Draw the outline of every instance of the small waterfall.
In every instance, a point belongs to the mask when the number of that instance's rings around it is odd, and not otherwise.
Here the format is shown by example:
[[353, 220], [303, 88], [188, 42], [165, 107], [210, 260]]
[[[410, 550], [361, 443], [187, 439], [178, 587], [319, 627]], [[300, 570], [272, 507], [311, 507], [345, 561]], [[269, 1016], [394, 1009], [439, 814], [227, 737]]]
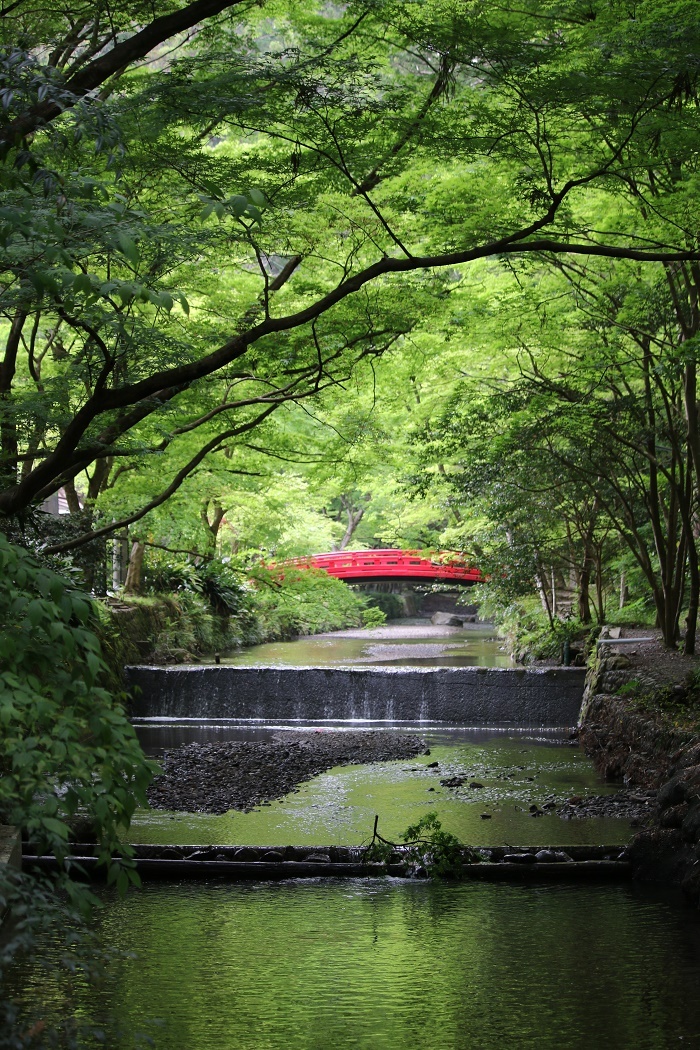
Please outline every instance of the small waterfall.
[[133, 699], [131, 710], [135, 717], [181, 717], [252, 719], [343, 719], [360, 718], [377, 720], [438, 721], [449, 723], [557, 727], [574, 725], [578, 720], [586, 670], [577, 668], [520, 669], [471, 667], [401, 668], [255, 667], [222, 665], [169, 667], [137, 666], [127, 667], [127, 679]]

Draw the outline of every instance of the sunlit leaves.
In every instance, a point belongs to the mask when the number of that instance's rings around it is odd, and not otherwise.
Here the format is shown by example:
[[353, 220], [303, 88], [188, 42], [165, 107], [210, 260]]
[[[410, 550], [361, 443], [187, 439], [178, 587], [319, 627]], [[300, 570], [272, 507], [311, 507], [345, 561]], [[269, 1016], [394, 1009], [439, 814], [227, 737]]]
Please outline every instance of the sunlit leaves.
[[199, 194], [199, 198], [203, 205], [199, 215], [202, 220], [208, 219], [213, 214], [220, 222], [230, 216], [236, 220], [247, 220], [260, 225], [262, 221], [262, 214], [267, 204], [266, 198], [263, 192], [257, 189], [251, 189], [247, 195], [241, 194], [235, 194], [226, 198], [222, 192], [213, 197]]

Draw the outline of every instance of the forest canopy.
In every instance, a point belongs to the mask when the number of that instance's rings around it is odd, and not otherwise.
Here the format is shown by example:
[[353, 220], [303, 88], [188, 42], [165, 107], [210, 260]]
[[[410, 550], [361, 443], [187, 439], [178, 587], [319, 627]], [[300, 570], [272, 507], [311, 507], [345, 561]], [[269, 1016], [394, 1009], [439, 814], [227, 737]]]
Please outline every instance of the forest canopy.
[[55, 10], [18, 0], [0, 11], [0, 205], [2, 356], [0, 367], [0, 513], [11, 536], [26, 535], [43, 500], [64, 490], [73, 522], [41, 543], [45, 554], [60, 554], [131, 525], [165, 545], [214, 550], [222, 519], [233, 524], [232, 548], [270, 544], [269, 534], [256, 540], [268, 496], [297, 507], [276, 534], [308, 536], [287, 549], [349, 542], [364, 518], [367, 542], [447, 543], [508, 566], [514, 591], [535, 586], [552, 614], [552, 573], [574, 584], [583, 621], [601, 605], [604, 579], [637, 571], [650, 589], [666, 639], [674, 643], [685, 607], [693, 625], [699, 589], [695, 534], [700, 463], [694, 346], [697, 329], [698, 18], [690, 2], [494, 4], [448, 0], [304, 3], [69, 4]]
[[[153, 776], [122, 705], [119, 677], [126, 663], [214, 658], [244, 644], [383, 622], [407, 610], [398, 594], [365, 594], [306, 565], [308, 555], [331, 549], [397, 547], [458, 556], [483, 570], [476, 601], [518, 659], [563, 658], [575, 639], [583, 664], [603, 623], [657, 625], [666, 646], [694, 654], [700, 593], [700, 401], [697, 376], [700, 324], [700, 20], [695, 0], [349, 0], [62, 0], [0, 0], [0, 726], [0, 822], [23, 828], [38, 850], [64, 857], [84, 821], [110, 879], [123, 887], [136, 876], [123, 835]], [[66, 897], [88, 900], [68, 874], [57, 893], [0, 867], [0, 913], [8, 904], [20, 920], [0, 952], [0, 969], [18, 948], [30, 953], [45, 916], [66, 928]], [[8, 997], [0, 1001], [0, 1027], [17, 1046], [33, 1038]]]

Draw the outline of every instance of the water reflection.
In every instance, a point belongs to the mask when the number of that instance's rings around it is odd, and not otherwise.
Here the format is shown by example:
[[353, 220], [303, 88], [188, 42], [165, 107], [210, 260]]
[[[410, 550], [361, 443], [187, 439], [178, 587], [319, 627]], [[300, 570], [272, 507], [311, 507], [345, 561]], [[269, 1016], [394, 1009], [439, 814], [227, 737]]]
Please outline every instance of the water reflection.
[[292, 641], [267, 643], [222, 656], [221, 663], [242, 666], [355, 666], [362, 667], [385, 666], [454, 667], [473, 666], [508, 667], [512, 665], [490, 625], [471, 625], [461, 628], [433, 625], [425, 621], [393, 623], [379, 628], [347, 630], [297, 639]]
[[[155, 1050], [425, 1050], [488, 1050], [508, 1046], [524, 1050], [611, 1048], [654, 1050], [680, 1045], [697, 1045], [700, 1038], [700, 914], [679, 909], [667, 900], [627, 886], [437, 885], [368, 880], [337, 883], [151, 885], [121, 901], [110, 897], [100, 925], [107, 941], [138, 956], [118, 962], [101, 996], [76, 987], [72, 993], [72, 1009], [96, 1013], [106, 1030], [106, 1045], [116, 1050], [134, 1046], [137, 1032], [152, 1037]], [[28, 979], [27, 995], [47, 993], [36, 973]]]

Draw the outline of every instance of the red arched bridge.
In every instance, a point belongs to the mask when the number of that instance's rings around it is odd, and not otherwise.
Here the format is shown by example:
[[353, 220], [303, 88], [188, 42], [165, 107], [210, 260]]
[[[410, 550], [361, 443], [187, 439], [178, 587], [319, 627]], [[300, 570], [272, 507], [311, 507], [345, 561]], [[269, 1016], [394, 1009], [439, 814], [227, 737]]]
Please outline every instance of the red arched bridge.
[[479, 569], [471, 567], [457, 556], [449, 553], [435, 552], [428, 558], [420, 552], [411, 550], [381, 549], [373, 550], [333, 552], [294, 559], [276, 564], [323, 569], [331, 576], [351, 582], [389, 582], [399, 579], [409, 582], [439, 582], [463, 585], [471, 585], [481, 581], [483, 577]]

